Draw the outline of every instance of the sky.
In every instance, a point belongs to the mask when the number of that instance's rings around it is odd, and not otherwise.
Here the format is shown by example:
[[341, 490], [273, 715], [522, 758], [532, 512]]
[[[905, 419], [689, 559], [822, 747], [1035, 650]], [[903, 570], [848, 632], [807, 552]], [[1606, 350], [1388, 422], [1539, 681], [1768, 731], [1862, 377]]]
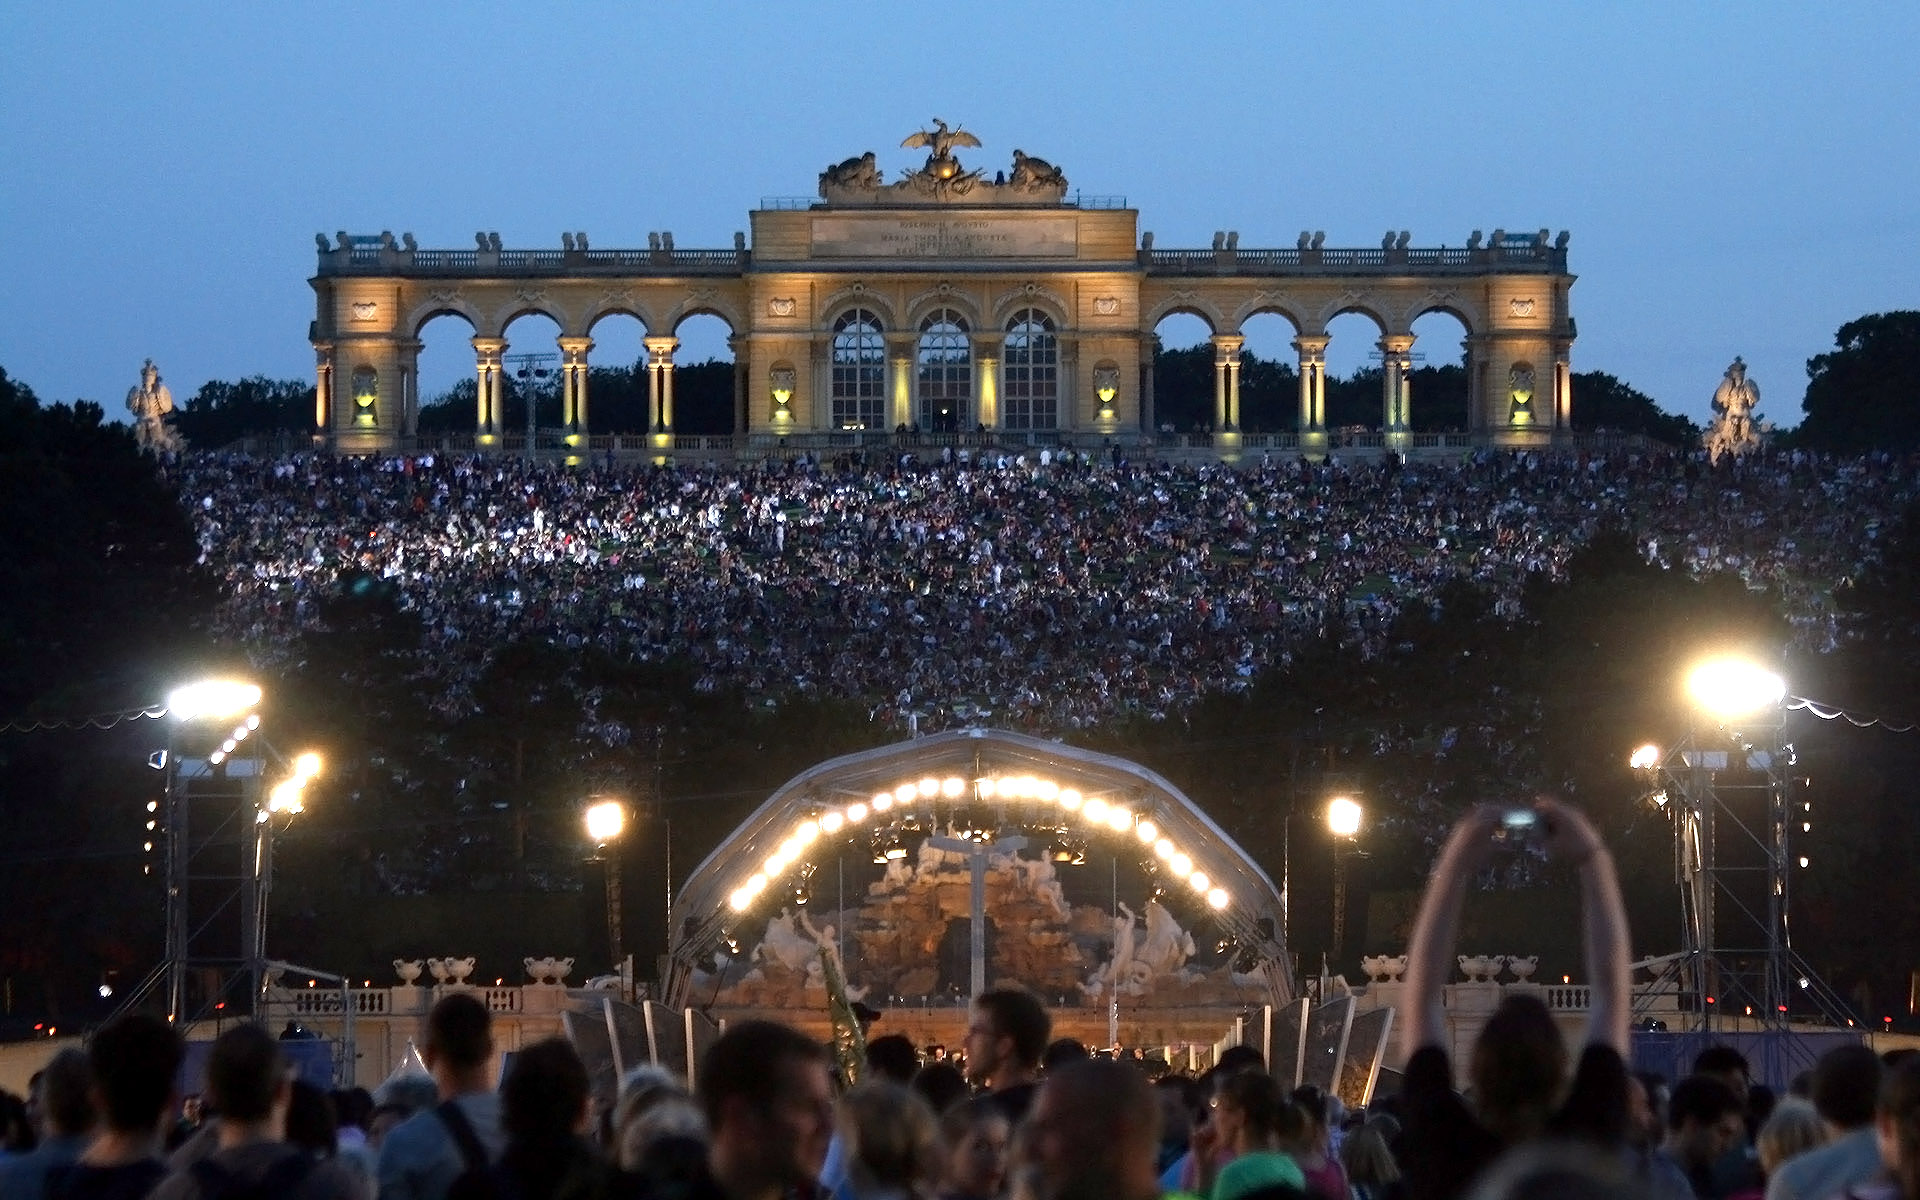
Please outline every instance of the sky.
[[[1300, 230], [1326, 230], [1328, 246], [1377, 247], [1384, 230], [1410, 229], [1414, 246], [1463, 245], [1472, 230], [1570, 230], [1576, 370], [1606, 370], [1699, 422], [1726, 365], [1741, 354], [1776, 424], [1797, 424], [1807, 358], [1831, 348], [1837, 327], [1863, 314], [1920, 306], [1920, 3], [1467, 3], [1028, 3], [1024, 5], [789, 3], [231, 4], [0, 0], [0, 366], [47, 401], [98, 399], [115, 414], [150, 356], [181, 403], [207, 379], [312, 376], [314, 233], [412, 232], [422, 247], [471, 248], [475, 230], [498, 230], [507, 248], [558, 248], [561, 230], [587, 230], [596, 249], [644, 247], [649, 230], [672, 230], [678, 248], [727, 247], [762, 196], [809, 196], [823, 167], [871, 149], [891, 179], [922, 156], [897, 144], [936, 115], [979, 135], [981, 165], [998, 165], [1017, 147], [1059, 165], [1078, 191], [1125, 195], [1159, 248], [1208, 247], [1214, 230], [1238, 229], [1242, 248], [1291, 247]], [[445, 319], [427, 327], [421, 390], [428, 398], [472, 369], [465, 328]], [[1353, 316], [1334, 324], [1331, 370], [1364, 366], [1373, 335]], [[1458, 360], [1458, 324], [1433, 316], [1416, 326], [1428, 366]], [[596, 336], [595, 363], [629, 362], [639, 353], [639, 327]], [[1247, 329], [1253, 353], [1289, 357], [1285, 324], [1272, 317]], [[725, 329], [687, 326], [681, 361], [724, 353]], [[550, 349], [553, 330], [515, 324], [514, 349]], [[1199, 338], [1176, 320], [1161, 329], [1170, 345]]]

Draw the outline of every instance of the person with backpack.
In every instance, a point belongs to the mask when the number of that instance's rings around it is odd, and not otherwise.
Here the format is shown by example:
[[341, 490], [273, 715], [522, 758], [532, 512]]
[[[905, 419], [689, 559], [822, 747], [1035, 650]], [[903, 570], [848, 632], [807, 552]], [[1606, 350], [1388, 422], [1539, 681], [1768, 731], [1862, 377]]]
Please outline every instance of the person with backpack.
[[423, 1057], [438, 1089], [441, 1103], [408, 1119], [388, 1133], [381, 1146], [378, 1162], [379, 1200], [443, 1200], [455, 1179], [469, 1170], [481, 1169], [498, 1160], [505, 1143], [500, 1098], [490, 1085], [493, 1050], [490, 1014], [482, 1003], [470, 994], [458, 992], [442, 997], [430, 1010]]
[[317, 1159], [304, 1148], [285, 1140], [286, 1119], [292, 1100], [292, 1074], [275, 1038], [259, 1025], [247, 1023], [226, 1031], [213, 1043], [206, 1066], [208, 1093], [220, 1113], [213, 1153], [169, 1174], [151, 1193], [151, 1200], [370, 1200], [363, 1185], [335, 1161]]

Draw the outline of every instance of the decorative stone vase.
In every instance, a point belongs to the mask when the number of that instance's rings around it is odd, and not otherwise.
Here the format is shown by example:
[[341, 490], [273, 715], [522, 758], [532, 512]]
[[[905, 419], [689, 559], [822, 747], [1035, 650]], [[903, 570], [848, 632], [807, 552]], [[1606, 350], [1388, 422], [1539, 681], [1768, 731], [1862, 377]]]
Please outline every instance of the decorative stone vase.
[[446, 963], [452, 983], [458, 986], [464, 986], [466, 980], [475, 968], [477, 960], [472, 955], [462, 959], [447, 958]]
[[554, 958], [550, 956], [538, 959], [529, 956], [523, 959], [523, 964], [527, 973], [536, 985], [546, 984], [554, 973], [556, 963]]
[[447, 958], [430, 958], [426, 960], [426, 965], [436, 984], [445, 985], [450, 977]]
[[1470, 982], [1488, 982], [1501, 965], [1499, 957], [1461, 955], [1456, 957], [1460, 968]]
[[396, 972], [401, 981], [401, 986], [410, 987], [415, 986], [415, 981], [421, 976], [424, 964], [422, 960], [408, 960], [394, 959], [393, 965]]
[[1408, 969], [1409, 963], [1409, 955], [1401, 954], [1387, 957], [1386, 973], [1390, 982], [1400, 982]]
[[559, 985], [563, 983], [565, 978], [570, 971], [575, 962], [573, 956], [549, 960], [552, 964], [551, 974], [553, 983]]
[[1507, 956], [1506, 961], [1507, 967], [1519, 982], [1528, 982], [1537, 969], [1538, 955], [1529, 956]]

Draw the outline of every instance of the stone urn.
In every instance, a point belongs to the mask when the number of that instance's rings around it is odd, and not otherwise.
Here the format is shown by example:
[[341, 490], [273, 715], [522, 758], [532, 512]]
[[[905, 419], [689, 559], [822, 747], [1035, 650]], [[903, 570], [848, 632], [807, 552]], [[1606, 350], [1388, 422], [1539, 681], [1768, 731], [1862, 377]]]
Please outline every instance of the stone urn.
[[1388, 968], [1390, 957], [1385, 955], [1375, 956], [1363, 955], [1360, 960], [1363, 971], [1372, 982], [1385, 982], [1389, 979]]
[[412, 987], [421, 975], [423, 970], [424, 964], [422, 960], [408, 960], [394, 959], [393, 965], [403, 987]]
[[575, 962], [574, 957], [567, 957], [548, 960], [551, 964], [551, 974], [553, 983], [557, 985], [562, 984]]
[[444, 985], [448, 982], [450, 975], [447, 958], [430, 958], [425, 961], [427, 969], [437, 984]]
[[1501, 965], [1500, 957], [1459, 955], [1457, 959], [1458, 965], [1470, 982], [1488, 982]]
[[1528, 982], [1537, 969], [1538, 963], [1538, 955], [1523, 956], [1508, 956], [1505, 961], [1508, 969], [1518, 981], [1523, 983]]
[[477, 960], [472, 955], [462, 959], [449, 958], [445, 960], [447, 969], [453, 984], [457, 986], [464, 986], [467, 978], [475, 968]]

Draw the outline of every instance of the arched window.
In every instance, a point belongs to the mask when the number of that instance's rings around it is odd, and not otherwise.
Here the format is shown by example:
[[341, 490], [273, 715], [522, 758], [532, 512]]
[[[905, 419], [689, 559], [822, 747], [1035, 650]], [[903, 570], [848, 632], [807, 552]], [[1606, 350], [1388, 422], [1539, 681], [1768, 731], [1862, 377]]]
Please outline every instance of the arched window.
[[872, 312], [856, 307], [843, 315], [835, 322], [831, 354], [831, 416], [833, 427], [839, 429], [885, 429], [885, 389], [886, 355], [881, 323]]
[[943, 308], [934, 311], [921, 323], [918, 356], [919, 423], [922, 429], [944, 432], [958, 431], [970, 425], [971, 369], [971, 351], [968, 325], [963, 316], [952, 309]]
[[1053, 320], [1039, 310], [1030, 308], [1016, 312], [1008, 324], [1004, 353], [1004, 426], [1008, 429], [1056, 429], [1059, 422], [1058, 345]]

